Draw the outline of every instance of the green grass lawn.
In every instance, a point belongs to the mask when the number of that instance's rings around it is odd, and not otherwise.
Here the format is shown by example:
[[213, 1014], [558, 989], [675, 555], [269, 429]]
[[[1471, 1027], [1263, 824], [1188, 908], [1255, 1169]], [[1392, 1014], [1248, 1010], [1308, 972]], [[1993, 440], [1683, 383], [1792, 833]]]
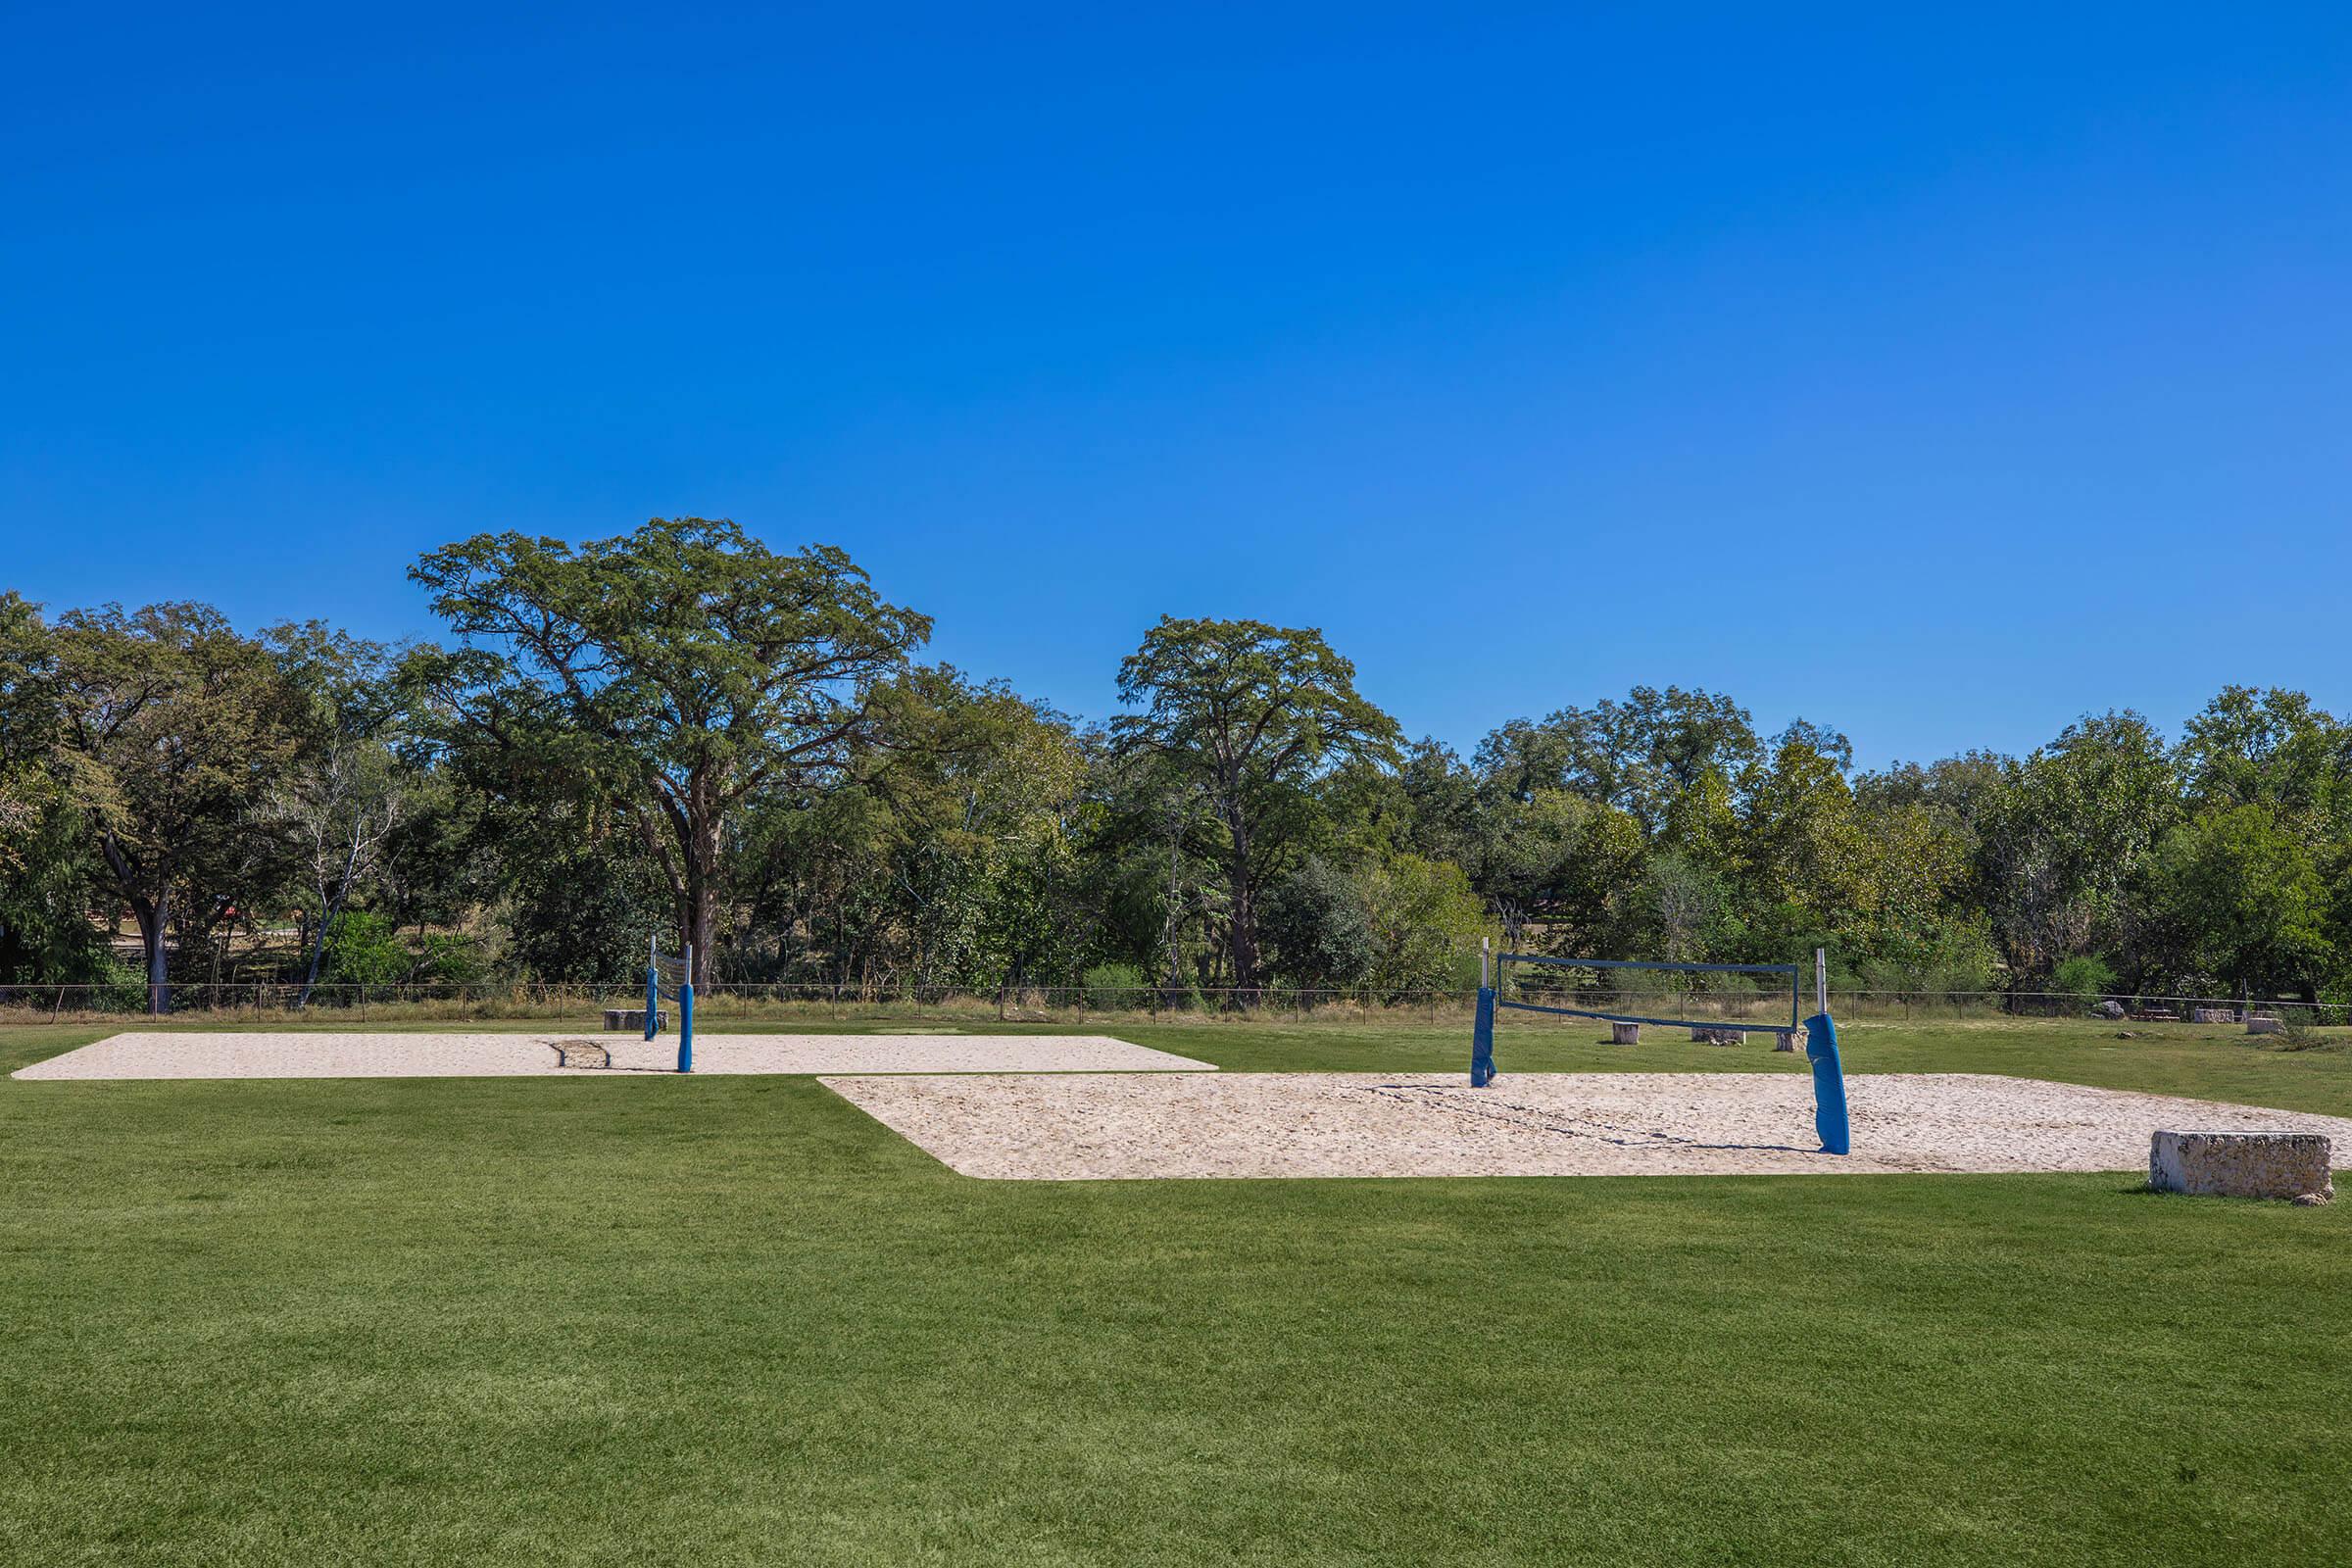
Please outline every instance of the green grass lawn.
[[[804, 1078], [0, 1084], [0, 1563], [2222, 1563], [2352, 1558], [2352, 1202], [2329, 1209], [2147, 1197], [2127, 1176], [1596, 1179], [1012, 1184], [961, 1180]], [[1852, 1070], [1990, 1070], [2352, 1114], [2352, 1053], [2260, 1050], [2220, 1029], [2117, 1041], [2113, 1026], [1856, 1026], [1844, 1038]], [[1208, 1027], [1118, 1031], [1233, 1068], [1456, 1069], [1466, 1053], [1458, 1030]], [[1796, 1068], [1761, 1047], [1594, 1046], [1575, 1028], [1504, 1029], [1503, 1068]], [[0, 1032], [0, 1070], [45, 1056], [103, 1031], [31, 1028]]]

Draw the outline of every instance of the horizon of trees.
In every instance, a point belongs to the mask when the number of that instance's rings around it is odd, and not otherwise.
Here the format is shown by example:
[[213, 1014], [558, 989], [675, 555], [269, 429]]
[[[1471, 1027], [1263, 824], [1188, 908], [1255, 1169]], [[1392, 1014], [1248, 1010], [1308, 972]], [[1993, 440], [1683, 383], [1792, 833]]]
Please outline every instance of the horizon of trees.
[[[0, 593], [0, 981], [132, 987], [161, 1011], [173, 984], [262, 977], [290, 983], [630, 979], [652, 930], [695, 946], [698, 982], [820, 982], [859, 989], [1146, 984], [1181, 992], [1338, 987], [1391, 994], [1468, 981], [1481, 934], [1566, 956], [1776, 962], [1826, 947], [1847, 982], [1904, 990], [2290, 996], [2340, 1001], [2352, 994], [2352, 728], [2294, 691], [2226, 687], [2170, 741], [2134, 711], [2088, 714], [2023, 758], [1981, 752], [1859, 772], [1844, 735], [1804, 719], [1767, 736], [1730, 695], [1652, 686], [1497, 726], [1466, 760], [1434, 739], [1408, 740], [1318, 630], [1162, 616], [1117, 672], [1124, 712], [1093, 724], [951, 666], [918, 662], [930, 618], [883, 600], [843, 551], [772, 552], [728, 522], [678, 517], [587, 545], [488, 533], [428, 554], [411, 570], [454, 634], [451, 646], [372, 644], [313, 620], [241, 632], [202, 604], [43, 611]], [[128, 923], [140, 938], [135, 973], [114, 957], [108, 931]], [[254, 940], [291, 923], [292, 945]]]

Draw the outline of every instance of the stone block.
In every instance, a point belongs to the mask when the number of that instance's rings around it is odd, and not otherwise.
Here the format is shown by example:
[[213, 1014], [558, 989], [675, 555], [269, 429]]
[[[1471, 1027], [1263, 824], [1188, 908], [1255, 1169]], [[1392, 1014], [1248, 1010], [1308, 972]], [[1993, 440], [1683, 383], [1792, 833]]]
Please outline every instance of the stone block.
[[2152, 1135], [2149, 1186], [2159, 1192], [2270, 1199], [2326, 1200], [2332, 1198], [2330, 1140], [2323, 1134], [2291, 1132], [2158, 1131]]
[[[645, 1025], [645, 1009], [604, 1008], [604, 1028], [608, 1031], [625, 1031], [643, 1034]], [[655, 1015], [655, 1028], [658, 1035], [666, 1025], [666, 1014], [658, 1010]]]
[[1630, 1045], [1639, 1043], [1641, 1025], [1637, 1023], [1611, 1022], [1611, 1044]]
[[2246, 1022], [2246, 1032], [2250, 1035], [2275, 1035], [2282, 1032], [2282, 1020], [2274, 1016], [2250, 1016]]

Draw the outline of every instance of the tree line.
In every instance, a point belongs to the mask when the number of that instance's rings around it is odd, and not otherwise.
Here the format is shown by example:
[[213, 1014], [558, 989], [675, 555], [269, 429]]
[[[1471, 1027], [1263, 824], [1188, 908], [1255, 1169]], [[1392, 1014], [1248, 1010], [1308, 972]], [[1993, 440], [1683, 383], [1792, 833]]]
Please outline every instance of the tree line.
[[410, 571], [451, 632], [449, 643], [384, 646], [312, 620], [242, 631], [197, 603], [62, 611], [0, 594], [0, 980], [127, 988], [158, 1011], [187, 982], [626, 982], [655, 931], [693, 948], [697, 981], [1009, 989], [1080, 983], [1247, 995], [1276, 986], [1396, 992], [1465, 983], [1480, 935], [1562, 956], [1771, 962], [1826, 947], [1848, 982], [1901, 990], [2342, 997], [2352, 986], [2352, 729], [2294, 691], [2225, 688], [2171, 740], [2131, 710], [2086, 716], [2024, 758], [1985, 752], [1858, 772], [1844, 735], [1804, 719], [1767, 736], [1728, 695], [1651, 686], [1499, 726], [1466, 760], [1434, 739], [1408, 740], [1318, 630], [1163, 616], [1117, 671], [1122, 712], [1094, 724], [921, 655], [931, 619], [886, 600], [841, 550], [771, 551], [730, 523], [680, 517], [588, 544], [487, 533], [425, 555]]

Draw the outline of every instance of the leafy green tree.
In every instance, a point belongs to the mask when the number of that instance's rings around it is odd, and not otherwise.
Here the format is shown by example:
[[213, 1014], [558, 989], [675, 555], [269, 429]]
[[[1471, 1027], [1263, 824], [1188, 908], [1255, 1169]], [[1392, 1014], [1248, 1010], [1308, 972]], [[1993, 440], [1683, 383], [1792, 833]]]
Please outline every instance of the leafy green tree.
[[1261, 927], [1268, 956], [1275, 971], [1298, 987], [1309, 989], [1352, 987], [1369, 977], [1376, 962], [1376, 946], [1370, 915], [1360, 887], [1344, 870], [1312, 855], [1294, 867], [1268, 893]]
[[882, 601], [844, 552], [814, 545], [790, 556], [773, 553], [729, 521], [655, 518], [633, 533], [573, 547], [555, 539], [487, 533], [428, 554], [411, 571], [466, 645], [436, 672], [458, 745], [493, 753], [510, 776], [566, 780], [611, 802], [636, 834], [668, 888], [681, 940], [694, 948], [697, 983], [709, 983], [718, 941], [729, 825], [748, 800], [765, 790], [807, 795], [845, 777], [854, 749], [875, 729], [874, 693], [929, 635], [929, 618]]
[[2328, 891], [2306, 847], [2265, 806], [2245, 805], [2200, 814], [2169, 832], [2158, 851], [2156, 880], [2160, 894], [2185, 932], [2187, 956], [2201, 973], [2236, 995], [2289, 988], [2316, 1002], [2318, 984], [2331, 956], [2327, 937]]
[[2024, 760], [2006, 767], [2001, 786], [1985, 804], [1979, 825], [1979, 850], [1994, 932], [2014, 980], [2031, 985], [2047, 976], [2062, 958], [2097, 949], [2132, 951], [2133, 891], [2149, 867], [2154, 847], [2180, 815], [2179, 781], [2161, 737], [2143, 716], [2127, 710], [2083, 719]]
[[402, 928], [413, 928], [419, 944], [426, 941], [430, 925], [453, 927], [463, 922], [470, 910], [497, 898], [505, 847], [483, 825], [489, 797], [465, 782], [458, 767], [424, 748], [400, 748], [402, 781], [399, 811], [384, 841], [376, 869], [378, 906]]
[[1476, 862], [1481, 836], [1482, 793], [1478, 773], [1462, 763], [1452, 750], [1429, 737], [1407, 747], [1396, 777], [1405, 805], [1407, 820], [1402, 847], [1425, 858], [1450, 861], [1468, 868]]
[[375, 911], [358, 910], [337, 914], [327, 928], [324, 943], [330, 979], [341, 983], [379, 986], [399, 982], [408, 974], [411, 957], [388, 917]]
[[314, 621], [273, 627], [264, 637], [299, 702], [300, 744], [285, 774], [267, 799], [265, 808], [289, 840], [312, 913], [314, 935], [297, 1005], [307, 1005], [318, 978], [328, 930], [341, 917], [354, 892], [376, 878], [403, 814], [412, 778], [397, 750], [404, 715], [391, 650]]
[[19, 872], [25, 864], [25, 849], [59, 795], [47, 763], [56, 742], [58, 716], [54, 692], [55, 659], [53, 645], [36, 607], [13, 591], [0, 591], [0, 876]]
[[1736, 900], [1731, 886], [1711, 866], [1679, 850], [1667, 848], [1650, 855], [1636, 887], [1636, 911], [1644, 935], [1640, 950], [1666, 962], [1740, 961], [1728, 956], [1727, 939], [1738, 929]]
[[1785, 905], [1804, 910], [1814, 924], [1833, 929], [1852, 923], [1871, 901], [1867, 880], [1869, 846], [1837, 757], [1804, 735], [1793, 735], [1778, 744], [1769, 764], [1752, 762], [1741, 779], [1740, 814], [1740, 852], [1745, 896], [1759, 905]]
[[60, 763], [69, 796], [85, 815], [109, 891], [131, 908], [141, 934], [152, 1012], [168, 1010], [167, 936], [174, 927], [173, 897], [185, 889], [212, 890], [198, 918], [207, 921], [238, 895], [260, 892], [270, 827], [255, 808], [295, 753], [300, 741], [297, 699], [265, 647], [235, 634], [216, 610], [194, 604], [165, 604], [126, 612], [116, 607], [67, 612], [56, 624], [55, 647]]
[[517, 975], [551, 983], [641, 985], [646, 958], [645, 933], [671, 911], [669, 890], [637, 835], [616, 819], [618, 814], [598, 801], [529, 801], [494, 804], [477, 821], [482, 842], [499, 868], [493, 911], [507, 964]]
[[1660, 828], [1674, 800], [1711, 769], [1736, 777], [1763, 755], [1748, 711], [1729, 698], [1704, 691], [1636, 685], [1623, 702], [1606, 698], [1590, 709], [1564, 707], [1539, 723], [1514, 719], [1488, 736], [1475, 755], [1477, 772], [1522, 802], [1544, 789], [1562, 790], [1632, 814], [1647, 834]]
[[2275, 688], [2261, 692], [2245, 686], [2229, 686], [2188, 721], [2175, 756], [2185, 792], [2194, 805], [2211, 808], [2261, 804], [2312, 845], [2338, 828], [2337, 822], [2352, 807], [2352, 728], [2315, 706], [2304, 693]]
[[[1629, 813], [1566, 791], [1545, 788], [1523, 802], [1501, 793], [1489, 797], [1477, 863], [1471, 869], [1473, 883], [1502, 922], [1507, 946], [1539, 945], [1563, 956], [1604, 956], [1623, 948], [1626, 894], [1638, 877], [1646, 851], [1640, 823]], [[1530, 932], [1541, 929], [1542, 943], [1530, 943]]]
[[1462, 958], [1486, 927], [1483, 906], [1460, 866], [1408, 855], [1394, 855], [1367, 862], [1356, 877], [1371, 942], [1371, 958], [1366, 978], [1373, 987], [1390, 996], [1452, 983]]
[[1326, 770], [1350, 758], [1369, 758], [1394, 767], [1400, 736], [1395, 721], [1355, 691], [1353, 664], [1331, 650], [1319, 630], [1279, 628], [1253, 620], [1178, 619], [1163, 616], [1118, 672], [1121, 698], [1145, 710], [1112, 719], [1111, 732], [1123, 750], [1160, 758], [1171, 772], [1197, 791], [1225, 830], [1220, 869], [1227, 904], [1226, 942], [1235, 987], [1250, 993], [1261, 984], [1257, 906], [1260, 884], [1296, 837], [1310, 787]]

